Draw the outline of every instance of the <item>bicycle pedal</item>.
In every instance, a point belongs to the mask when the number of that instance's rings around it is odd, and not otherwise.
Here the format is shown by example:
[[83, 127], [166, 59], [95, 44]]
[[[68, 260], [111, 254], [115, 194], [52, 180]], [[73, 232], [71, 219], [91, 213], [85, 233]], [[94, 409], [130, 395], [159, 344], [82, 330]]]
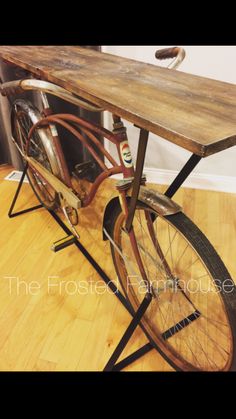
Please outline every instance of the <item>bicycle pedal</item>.
[[74, 244], [76, 244], [75, 243], [77, 239], [72, 235], [68, 236], [67, 236], [59, 240], [54, 243], [53, 244], [51, 248], [52, 251], [57, 252], [70, 246]]

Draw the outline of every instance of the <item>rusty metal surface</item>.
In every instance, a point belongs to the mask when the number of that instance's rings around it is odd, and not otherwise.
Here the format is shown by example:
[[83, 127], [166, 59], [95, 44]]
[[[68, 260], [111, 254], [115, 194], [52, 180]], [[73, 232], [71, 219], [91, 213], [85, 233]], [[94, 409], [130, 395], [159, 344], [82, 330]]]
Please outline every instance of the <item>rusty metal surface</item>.
[[75, 95], [67, 91], [63, 88], [50, 82], [46, 82], [41, 80], [33, 79], [25, 79], [23, 80], [17, 80], [4, 83], [0, 85], [0, 93], [4, 96], [20, 94], [26, 90], [32, 90], [47, 93], [60, 98], [68, 102], [83, 108], [89, 111], [94, 112], [101, 112], [105, 109], [95, 106], [92, 104], [79, 98]]
[[154, 210], [160, 215], [163, 216], [177, 214], [175, 213], [181, 212], [181, 207], [169, 198], [166, 196], [154, 190], [150, 189], [147, 187], [142, 186], [141, 185], [138, 199], [149, 206]]

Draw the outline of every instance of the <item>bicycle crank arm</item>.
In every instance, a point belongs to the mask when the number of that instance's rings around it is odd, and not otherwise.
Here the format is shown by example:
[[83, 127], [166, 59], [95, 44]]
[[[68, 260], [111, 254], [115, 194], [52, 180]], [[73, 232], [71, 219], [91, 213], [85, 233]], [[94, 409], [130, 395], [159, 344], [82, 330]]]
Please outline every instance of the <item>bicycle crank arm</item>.
[[51, 173], [38, 162], [33, 158], [28, 156], [24, 155], [25, 160], [29, 163], [29, 165], [33, 167], [45, 180], [47, 182], [52, 186], [62, 199], [66, 201], [68, 205], [69, 206], [73, 207], [75, 209], [79, 209], [82, 205], [81, 201], [75, 193], [69, 188], [60, 180]]

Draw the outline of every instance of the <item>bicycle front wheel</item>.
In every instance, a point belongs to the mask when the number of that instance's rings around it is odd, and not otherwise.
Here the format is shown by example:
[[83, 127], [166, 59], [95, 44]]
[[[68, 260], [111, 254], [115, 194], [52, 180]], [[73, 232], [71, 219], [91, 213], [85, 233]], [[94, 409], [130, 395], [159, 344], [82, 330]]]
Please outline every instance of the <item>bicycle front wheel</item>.
[[[178, 370], [189, 371], [227, 371], [236, 369], [236, 352], [235, 348], [236, 334], [236, 305], [235, 286], [226, 268], [218, 255], [208, 240], [193, 222], [182, 213], [161, 217], [149, 207], [139, 202], [136, 209], [133, 223], [133, 227], [146, 276], [153, 289], [154, 297], [142, 321], [144, 328], [158, 349], [171, 366]], [[117, 274], [123, 289], [133, 308], [137, 310], [145, 295], [147, 288], [139, 270], [129, 236], [124, 230], [125, 217], [118, 205], [113, 214], [112, 227], [112, 236], [115, 246], [111, 244], [112, 255]]]

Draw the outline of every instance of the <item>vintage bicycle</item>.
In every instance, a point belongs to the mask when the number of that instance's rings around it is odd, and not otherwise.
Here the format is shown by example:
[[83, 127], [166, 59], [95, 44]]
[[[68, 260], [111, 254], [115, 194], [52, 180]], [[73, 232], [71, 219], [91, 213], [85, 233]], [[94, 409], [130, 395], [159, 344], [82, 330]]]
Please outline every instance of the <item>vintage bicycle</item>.
[[[110, 108], [102, 107], [85, 94], [81, 96], [45, 79], [35, 71], [32, 78], [3, 83], [1, 87], [1, 93], [9, 98], [26, 91], [37, 91], [41, 101], [40, 110], [27, 100], [19, 98], [12, 103], [11, 118], [12, 139], [27, 166], [27, 173], [30, 184], [39, 201], [48, 209], [57, 211], [62, 210], [72, 234], [78, 239], [79, 209], [90, 205], [99, 187], [104, 180], [116, 174], [123, 174], [123, 179], [116, 182], [117, 196], [108, 203], [104, 213], [103, 232], [103, 240], [110, 240], [111, 254], [115, 269], [123, 290], [132, 307], [136, 311], [140, 305], [146, 292], [152, 293], [152, 300], [142, 320], [142, 325], [160, 352], [175, 369], [186, 371], [223, 371], [236, 370], [236, 299], [234, 283], [228, 271], [212, 245], [195, 224], [184, 214], [179, 206], [165, 194], [161, 194], [149, 188], [143, 170], [144, 158], [147, 144], [148, 130], [137, 124], [140, 128], [140, 138], [136, 168], [134, 166], [126, 131], [121, 117]], [[76, 165], [73, 171], [69, 170], [61, 145], [64, 140], [58, 133], [61, 126], [83, 144], [100, 167], [102, 172], [90, 186], [85, 181], [86, 173], [91, 166], [91, 162], [86, 162]], [[97, 112], [108, 110], [112, 113], [114, 130], [110, 131], [83, 118], [70, 114], [54, 114], [48, 103], [48, 93], [90, 111]], [[185, 57], [185, 51], [178, 47], [157, 51], [156, 56], [159, 59], [173, 58], [169, 68], [175, 70]], [[100, 135], [116, 146], [119, 162], [110, 154], [99, 140]], [[70, 68], [77, 69], [76, 64], [69, 63]], [[9, 54], [2, 54], [9, 62]], [[134, 74], [134, 80], [138, 79], [139, 74]], [[26, 64], [23, 68], [32, 71]], [[166, 85], [163, 78], [163, 90]], [[16, 63], [21, 66], [20, 59]]]

